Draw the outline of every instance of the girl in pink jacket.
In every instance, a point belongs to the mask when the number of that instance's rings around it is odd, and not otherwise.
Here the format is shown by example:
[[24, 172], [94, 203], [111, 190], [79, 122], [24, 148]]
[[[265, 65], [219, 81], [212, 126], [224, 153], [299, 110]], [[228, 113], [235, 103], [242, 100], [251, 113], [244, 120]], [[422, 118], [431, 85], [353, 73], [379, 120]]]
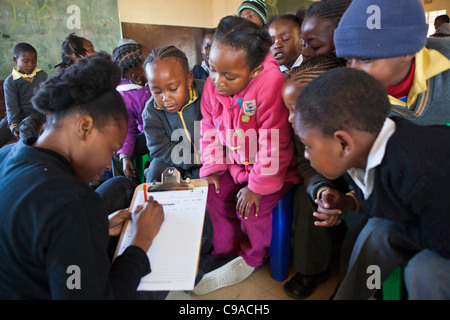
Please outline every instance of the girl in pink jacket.
[[202, 166], [199, 176], [207, 179], [211, 185], [208, 193], [207, 210], [214, 225], [213, 254], [218, 257], [225, 256], [240, 257], [239, 268], [234, 267], [244, 280], [255, 268], [261, 265], [270, 245], [272, 233], [272, 210], [285, 193], [300, 181], [296, 166], [293, 140], [288, 119], [288, 112], [283, 102], [281, 93], [284, 77], [277, 62], [269, 51], [271, 39], [267, 32], [242, 18], [229, 16], [222, 19], [217, 28], [209, 56], [210, 76], [205, 85], [201, 104], [202, 118]]

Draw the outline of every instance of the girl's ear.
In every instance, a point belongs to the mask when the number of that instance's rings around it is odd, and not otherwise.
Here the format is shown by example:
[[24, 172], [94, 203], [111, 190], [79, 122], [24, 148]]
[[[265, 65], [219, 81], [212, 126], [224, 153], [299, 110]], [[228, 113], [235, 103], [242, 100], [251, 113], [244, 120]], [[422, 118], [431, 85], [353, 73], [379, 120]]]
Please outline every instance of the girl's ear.
[[264, 69], [263, 65], [261, 64], [257, 66], [257, 67], [252, 70], [251, 74], [251, 78], [253, 79], [257, 77]]
[[193, 73], [191, 72], [189, 72], [187, 76], [187, 82], [188, 88], [192, 87], [193, 85]]
[[81, 140], [86, 140], [88, 136], [91, 132], [94, 127], [94, 122], [92, 117], [87, 115], [84, 115], [78, 119], [77, 126], [77, 133]]
[[342, 130], [337, 130], [333, 135], [335, 139], [339, 142], [340, 146], [340, 153], [342, 157], [348, 158], [353, 155], [355, 148], [355, 142], [352, 136], [346, 131]]

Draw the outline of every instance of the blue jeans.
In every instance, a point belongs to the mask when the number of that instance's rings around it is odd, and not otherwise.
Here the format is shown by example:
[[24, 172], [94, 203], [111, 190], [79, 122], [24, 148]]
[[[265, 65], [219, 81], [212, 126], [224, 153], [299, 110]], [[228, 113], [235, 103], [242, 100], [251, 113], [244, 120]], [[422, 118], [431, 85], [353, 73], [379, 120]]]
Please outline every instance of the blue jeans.
[[368, 273], [368, 267], [372, 265], [379, 266], [381, 273], [381, 284], [385, 281], [396, 266], [404, 267], [404, 280], [410, 299], [450, 299], [450, 260], [442, 257], [438, 254], [419, 246], [410, 236], [406, 229], [401, 225], [382, 218], [370, 218], [358, 237], [353, 249], [346, 275], [338, 288], [334, 299], [368, 299], [373, 295], [376, 289], [368, 289], [367, 280], [372, 273]]

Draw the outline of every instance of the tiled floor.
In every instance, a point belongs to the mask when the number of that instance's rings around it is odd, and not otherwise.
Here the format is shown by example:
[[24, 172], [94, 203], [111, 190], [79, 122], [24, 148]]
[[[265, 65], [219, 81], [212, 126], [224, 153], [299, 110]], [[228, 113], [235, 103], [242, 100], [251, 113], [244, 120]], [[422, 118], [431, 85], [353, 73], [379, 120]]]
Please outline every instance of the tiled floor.
[[[291, 278], [295, 273], [292, 266], [288, 279], [283, 282], [279, 282], [271, 278], [270, 271], [270, 263], [266, 263], [263, 267], [248, 278], [242, 282], [228, 287], [222, 288], [205, 295], [199, 296], [192, 293], [176, 292], [171, 292], [166, 299], [171, 300], [294, 300], [285, 294], [283, 288], [284, 282]], [[319, 285], [315, 292], [306, 299], [319, 300], [328, 300], [334, 291], [336, 287], [338, 279], [338, 270], [337, 263], [333, 263], [328, 281]]]

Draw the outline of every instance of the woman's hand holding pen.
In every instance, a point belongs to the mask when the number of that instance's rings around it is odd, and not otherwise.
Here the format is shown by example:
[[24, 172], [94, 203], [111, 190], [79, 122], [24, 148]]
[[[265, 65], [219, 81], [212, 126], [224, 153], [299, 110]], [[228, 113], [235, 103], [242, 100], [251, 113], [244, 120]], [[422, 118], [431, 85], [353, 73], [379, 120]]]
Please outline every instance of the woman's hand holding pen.
[[132, 212], [131, 216], [134, 226], [134, 232], [133, 239], [131, 244], [139, 247], [146, 252], [148, 251], [151, 245], [153, 240], [159, 232], [162, 224], [164, 220], [164, 214], [162, 206], [150, 196], [147, 202], [143, 206], [138, 206], [134, 212]]

